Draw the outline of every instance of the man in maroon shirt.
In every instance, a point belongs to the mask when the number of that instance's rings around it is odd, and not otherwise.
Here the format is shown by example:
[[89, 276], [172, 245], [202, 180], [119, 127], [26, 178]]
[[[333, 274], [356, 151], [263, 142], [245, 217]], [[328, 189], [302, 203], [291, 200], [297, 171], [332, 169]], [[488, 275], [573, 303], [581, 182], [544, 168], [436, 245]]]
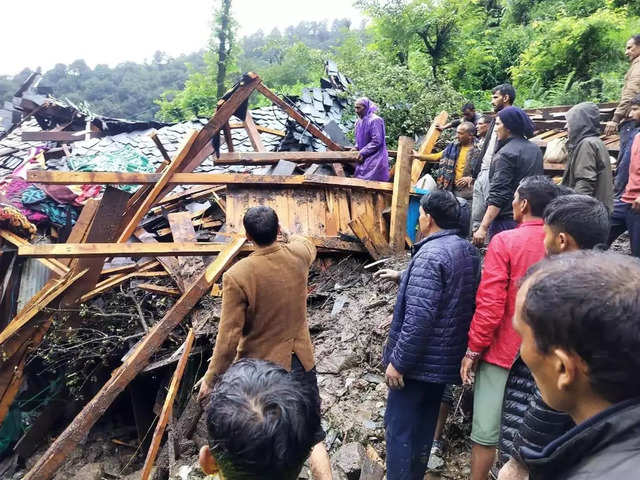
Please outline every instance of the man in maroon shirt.
[[[617, 237], [625, 231], [629, 231], [632, 255], [640, 258], [640, 129], [636, 129], [635, 135], [632, 139], [630, 149], [624, 149], [617, 175], [621, 179], [627, 179], [626, 184], [618, 185], [620, 181], [616, 182], [618, 197], [614, 201], [613, 211], [611, 217], [611, 230], [609, 243], [613, 242]], [[630, 114], [631, 119], [640, 122], [640, 94], [631, 101]], [[624, 158], [627, 154], [631, 158]]]
[[501, 407], [508, 373], [520, 346], [521, 339], [511, 326], [515, 307], [515, 301], [520, 279], [530, 266], [545, 257], [543, 221], [542, 217], [545, 206], [560, 194], [560, 190], [549, 178], [542, 176], [524, 177], [516, 191], [512, 202], [514, 219], [519, 225], [516, 229], [504, 231], [494, 236], [490, 241], [485, 259], [481, 282], [476, 297], [476, 310], [469, 330], [468, 349], [461, 365], [461, 377], [465, 384], [473, 383], [473, 371], [477, 372], [475, 376], [473, 421], [471, 437], [472, 442], [471, 480], [486, 480], [494, 461], [499, 438]]

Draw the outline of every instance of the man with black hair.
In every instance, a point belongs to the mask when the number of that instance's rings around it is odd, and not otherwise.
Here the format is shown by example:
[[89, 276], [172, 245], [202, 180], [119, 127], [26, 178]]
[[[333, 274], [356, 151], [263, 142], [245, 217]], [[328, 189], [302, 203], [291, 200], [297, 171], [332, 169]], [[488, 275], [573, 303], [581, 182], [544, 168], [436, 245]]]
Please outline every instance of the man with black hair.
[[[611, 217], [611, 230], [609, 240], [609, 245], [625, 231], [629, 231], [632, 255], [640, 258], [640, 127], [631, 132], [630, 137], [626, 143], [621, 143], [620, 160], [615, 181], [615, 190], [616, 196]], [[640, 125], [640, 94], [630, 101], [630, 117]]]
[[[489, 171], [498, 141], [494, 118], [490, 123], [482, 147], [478, 156], [474, 159], [472, 171], [472, 177], [474, 186], [472, 216], [473, 232], [479, 228], [487, 208], [487, 203], [489, 195]], [[507, 107], [513, 105], [516, 97], [515, 89], [509, 84], [502, 84], [493, 88], [491, 102], [494, 112], [496, 113]]]
[[610, 226], [608, 210], [603, 203], [596, 199], [587, 195], [575, 194], [562, 196], [552, 201], [545, 209], [543, 218], [545, 235], [544, 242], [546, 253], [550, 255], [583, 249], [592, 249], [599, 246], [606, 247]]
[[463, 383], [470, 385], [474, 383], [473, 372], [475, 372], [473, 422], [471, 436], [473, 442], [471, 465], [471, 480], [486, 480], [494, 461], [500, 433], [500, 415], [504, 392], [509, 370], [515, 360], [521, 341], [511, 324], [519, 281], [530, 266], [544, 258], [544, 234], [542, 216], [547, 205], [559, 195], [558, 187], [547, 177], [541, 175], [524, 178], [517, 189], [512, 203], [514, 220], [520, 225], [515, 229], [504, 231], [494, 236], [490, 241], [485, 258], [482, 278], [476, 298], [476, 308], [468, 335], [468, 348], [459, 368]]
[[580, 251], [551, 257], [532, 268], [519, 290], [513, 324], [522, 339], [521, 357], [530, 369], [544, 401], [555, 410], [568, 413], [576, 426], [540, 449], [520, 447], [520, 453], [532, 479], [592, 480], [603, 479], [629, 480], [638, 478], [640, 467], [640, 383], [636, 377], [640, 367], [640, 288], [640, 260], [609, 252]]
[[413, 246], [411, 263], [403, 273], [385, 269], [376, 273], [377, 278], [392, 280], [400, 283], [388, 340], [384, 350], [383, 362], [386, 367], [386, 380], [389, 390], [385, 419], [387, 454], [387, 479], [392, 480], [422, 480], [426, 471], [441, 400], [446, 384], [460, 384], [459, 365], [466, 346], [466, 332], [473, 313], [474, 299], [480, 268], [480, 259], [477, 251], [469, 242], [458, 235], [459, 204], [452, 192], [437, 190], [421, 197], [419, 225], [426, 238]]
[[230, 367], [214, 387], [206, 410], [209, 445], [201, 447], [199, 460], [202, 469], [206, 475], [221, 474], [223, 480], [296, 480], [316, 441], [315, 434], [320, 428], [320, 410], [308, 383], [288, 373], [284, 368], [271, 362], [253, 359], [242, 359]]
[[461, 109], [462, 116], [448, 123], [443, 126], [436, 126], [441, 130], [445, 130], [451, 128], [455, 128], [459, 126], [462, 122], [469, 122], [475, 124], [477, 123], [481, 116], [480, 114], [476, 112], [475, 105], [470, 102], [464, 104]]
[[[222, 308], [218, 333], [212, 358], [201, 385], [199, 400], [204, 402], [218, 379], [230, 367], [233, 362], [242, 358], [255, 358], [272, 361], [302, 378], [311, 385], [315, 400], [320, 404], [313, 351], [306, 314], [307, 287], [309, 268], [316, 256], [316, 248], [309, 239], [296, 235], [291, 236], [279, 226], [278, 215], [267, 205], [249, 208], [244, 216], [243, 223], [247, 238], [255, 244], [256, 250], [252, 254], [236, 263], [223, 274]], [[323, 442], [326, 433], [321, 428], [315, 432], [316, 444], [310, 459], [312, 472], [315, 479], [331, 479], [331, 473], [328, 455]], [[280, 231], [286, 243], [275, 242]]]

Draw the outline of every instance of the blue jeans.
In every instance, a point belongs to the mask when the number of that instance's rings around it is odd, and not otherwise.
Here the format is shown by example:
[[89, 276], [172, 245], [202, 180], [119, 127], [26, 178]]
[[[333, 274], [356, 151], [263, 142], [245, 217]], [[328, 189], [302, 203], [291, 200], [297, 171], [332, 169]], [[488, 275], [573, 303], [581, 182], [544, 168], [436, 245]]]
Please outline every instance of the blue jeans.
[[609, 245], [619, 236], [626, 231], [629, 232], [632, 256], [640, 257], [640, 213], [634, 212], [631, 208], [631, 204], [615, 199], [614, 204], [613, 211], [611, 215]]
[[388, 480], [423, 480], [426, 472], [441, 401], [445, 385], [405, 379], [405, 387], [401, 390], [389, 390], [385, 419], [385, 436], [387, 451], [386, 459]]

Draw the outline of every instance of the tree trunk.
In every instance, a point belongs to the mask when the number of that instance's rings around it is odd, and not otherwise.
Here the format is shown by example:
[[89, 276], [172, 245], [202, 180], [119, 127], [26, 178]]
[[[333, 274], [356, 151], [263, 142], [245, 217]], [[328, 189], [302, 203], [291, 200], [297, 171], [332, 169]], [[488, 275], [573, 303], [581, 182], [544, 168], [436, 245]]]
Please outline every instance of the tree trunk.
[[217, 95], [218, 99], [222, 97], [226, 91], [225, 84], [225, 80], [227, 68], [227, 63], [231, 48], [231, 41], [232, 41], [230, 33], [231, 25], [230, 8], [231, 10], [231, 0], [222, 0], [222, 9], [219, 20], [218, 43], [218, 58], [217, 65], [218, 65], [216, 82], [217, 84]]

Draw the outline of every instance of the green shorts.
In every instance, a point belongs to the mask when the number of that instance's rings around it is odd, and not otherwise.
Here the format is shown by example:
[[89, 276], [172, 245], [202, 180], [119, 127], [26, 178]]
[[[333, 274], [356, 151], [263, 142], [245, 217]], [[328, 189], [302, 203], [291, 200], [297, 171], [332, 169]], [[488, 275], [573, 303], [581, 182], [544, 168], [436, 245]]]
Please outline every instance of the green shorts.
[[499, 439], [503, 398], [509, 371], [501, 367], [481, 361], [478, 366], [475, 377], [474, 387], [473, 414], [471, 438], [473, 442], [481, 445], [490, 446], [498, 445]]

